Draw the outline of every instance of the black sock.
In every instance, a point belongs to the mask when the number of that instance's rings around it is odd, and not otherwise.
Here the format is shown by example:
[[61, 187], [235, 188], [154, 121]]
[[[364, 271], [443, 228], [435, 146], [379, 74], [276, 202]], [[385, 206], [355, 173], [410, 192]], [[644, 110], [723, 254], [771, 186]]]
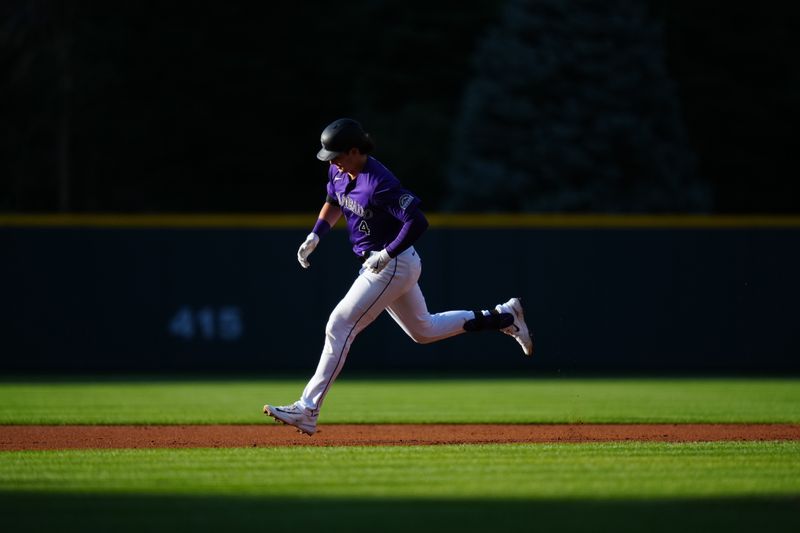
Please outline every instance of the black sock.
[[476, 317], [465, 322], [464, 326], [464, 330], [471, 332], [503, 329], [513, 324], [514, 318], [512, 314], [508, 313], [500, 313], [495, 310], [490, 310], [488, 316], [480, 311], [473, 311]]

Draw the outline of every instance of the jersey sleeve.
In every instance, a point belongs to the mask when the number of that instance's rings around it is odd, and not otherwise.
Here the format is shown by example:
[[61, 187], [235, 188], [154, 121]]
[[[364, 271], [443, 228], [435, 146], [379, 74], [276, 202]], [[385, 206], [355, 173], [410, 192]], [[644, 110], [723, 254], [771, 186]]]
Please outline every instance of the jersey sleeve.
[[372, 200], [375, 205], [380, 207], [397, 219], [406, 222], [412, 219], [422, 201], [409, 191], [401, 186], [399, 182], [387, 180], [376, 187]]

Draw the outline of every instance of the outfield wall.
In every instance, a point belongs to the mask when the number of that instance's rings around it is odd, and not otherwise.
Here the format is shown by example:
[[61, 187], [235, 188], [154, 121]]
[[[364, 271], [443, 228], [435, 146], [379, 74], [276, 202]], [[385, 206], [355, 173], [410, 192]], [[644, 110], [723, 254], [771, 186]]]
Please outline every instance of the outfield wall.
[[[494, 333], [469, 334], [430, 345], [415, 345], [385, 314], [358, 338], [352, 348], [347, 369], [453, 372], [518, 372], [533, 375], [540, 371], [745, 371], [778, 372], [800, 370], [800, 280], [800, 218], [659, 217], [431, 216], [432, 227], [416, 246], [424, 262], [421, 285], [431, 311], [490, 306], [516, 294], [525, 298], [527, 316], [536, 333], [536, 359], [526, 360], [511, 339]], [[1, 344], [0, 370], [4, 372], [39, 371], [141, 371], [312, 372], [316, 364], [328, 315], [359, 271], [342, 230], [331, 232], [312, 256], [312, 268], [304, 272], [294, 256], [314, 216], [239, 217], [0, 216]]]

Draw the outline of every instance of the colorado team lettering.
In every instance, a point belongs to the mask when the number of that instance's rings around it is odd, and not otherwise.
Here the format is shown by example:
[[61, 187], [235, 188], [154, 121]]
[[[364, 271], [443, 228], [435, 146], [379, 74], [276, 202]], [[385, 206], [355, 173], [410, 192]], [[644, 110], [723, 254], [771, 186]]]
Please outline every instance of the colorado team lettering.
[[337, 191], [337, 199], [341, 207], [346, 208], [354, 213], [358, 216], [366, 220], [371, 219], [373, 215], [371, 210], [364, 207], [351, 198]]

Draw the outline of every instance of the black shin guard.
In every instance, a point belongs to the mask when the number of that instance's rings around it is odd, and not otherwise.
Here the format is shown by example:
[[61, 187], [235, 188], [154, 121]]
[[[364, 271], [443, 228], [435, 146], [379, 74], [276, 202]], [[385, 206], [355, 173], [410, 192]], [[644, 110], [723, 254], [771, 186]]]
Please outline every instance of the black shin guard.
[[495, 310], [491, 310], [489, 315], [485, 315], [479, 310], [473, 312], [476, 318], [466, 321], [463, 327], [465, 331], [472, 332], [491, 330], [497, 330], [505, 328], [513, 324], [514, 318], [510, 313], [500, 313]]

